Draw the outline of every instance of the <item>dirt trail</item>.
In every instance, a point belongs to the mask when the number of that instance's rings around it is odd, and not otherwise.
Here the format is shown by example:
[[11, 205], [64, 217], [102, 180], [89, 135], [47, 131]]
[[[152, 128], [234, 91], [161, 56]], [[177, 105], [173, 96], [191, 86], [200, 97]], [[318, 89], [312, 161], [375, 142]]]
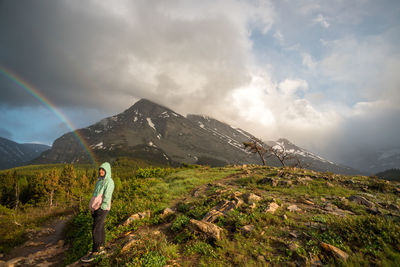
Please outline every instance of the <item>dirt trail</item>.
[[63, 240], [65, 233], [65, 229], [67, 222], [71, 219], [73, 215], [69, 215], [64, 217], [60, 217], [47, 223], [41, 228], [38, 230], [34, 230], [28, 231], [28, 240], [20, 246], [13, 249], [3, 260], [5, 262], [0, 262], [0, 266], [5, 266], [9, 267], [14, 266], [63, 266], [64, 252], [68, 249]]

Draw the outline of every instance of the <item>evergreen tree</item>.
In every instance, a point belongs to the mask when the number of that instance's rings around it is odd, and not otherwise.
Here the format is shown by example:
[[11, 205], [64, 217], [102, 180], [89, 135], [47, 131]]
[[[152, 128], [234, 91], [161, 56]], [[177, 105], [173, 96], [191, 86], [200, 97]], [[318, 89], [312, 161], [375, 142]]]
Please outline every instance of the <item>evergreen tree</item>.
[[72, 186], [77, 177], [74, 169], [73, 165], [69, 164], [67, 164], [64, 168], [61, 173], [60, 180], [60, 184], [62, 187], [64, 191], [65, 195], [67, 201], [71, 201], [72, 194], [71, 193]]

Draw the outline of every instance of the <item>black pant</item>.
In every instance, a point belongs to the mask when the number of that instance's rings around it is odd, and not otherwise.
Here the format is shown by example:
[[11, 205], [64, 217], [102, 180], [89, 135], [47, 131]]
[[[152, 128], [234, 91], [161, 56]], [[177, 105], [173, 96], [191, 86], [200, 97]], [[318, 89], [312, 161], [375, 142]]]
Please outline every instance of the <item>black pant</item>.
[[99, 209], [95, 211], [92, 213], [93, 221], [92, 236], [93, 234], [93, 246], [92, 251], [95, 252], [99, 251], [100, 246], [104, 246], [105, 242], [105, 218], [109, 211], [107, 210], [102, 210], [100, 207]]

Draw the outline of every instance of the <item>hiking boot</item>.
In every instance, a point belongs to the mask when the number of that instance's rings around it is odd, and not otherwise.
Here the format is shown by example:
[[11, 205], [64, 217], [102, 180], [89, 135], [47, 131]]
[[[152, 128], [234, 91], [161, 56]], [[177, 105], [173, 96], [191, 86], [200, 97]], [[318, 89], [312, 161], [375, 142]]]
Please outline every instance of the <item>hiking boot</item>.
[[95, 252], [91, 252], [87, 255], [82, 258], [81, 259], [82, 262], [87, 263], [91, 262], [93, 261], [101, 255], [105, 254], [106, 252], [103, 247], [103, 249], [102, 250]]
[[93, 254], [98, 252], [90, 252], [89, 254], [81, 258], [81, 262], [87, 263], [91, 262], [95, 260], [95, 255]]
[[99, 252], [98, 250], [97, 255], [101, 255], [106, 254], [106, 252], [105, 247], [101, 246], [100, 245]]

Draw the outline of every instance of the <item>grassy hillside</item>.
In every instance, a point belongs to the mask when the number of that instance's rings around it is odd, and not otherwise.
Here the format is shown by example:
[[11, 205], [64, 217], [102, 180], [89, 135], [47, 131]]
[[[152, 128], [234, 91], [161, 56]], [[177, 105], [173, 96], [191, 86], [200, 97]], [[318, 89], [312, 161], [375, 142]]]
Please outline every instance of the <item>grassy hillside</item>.
[[[388, 182], [375, 178], [359, 176], [344, 176], [298, 169], [249, 166], [214, 168], [204, 167], [177, 169], [156, 172], [144, 171], [140, 177], [127, 177], [121, 180], [121, 186], [116, 190], [106, 225], [108, 254], [98, 259], [96, 264], [102, 266], [237, 266], [298, 265], [320, 264], [354, 266], [370, 264], [396, 266], [400, 265], [400, 221], [399, 200], [400, 186], [398, 182]], [[67, 237], [71, 246], [65, 263], [71, 263], [83, 256], [91, 248], [91, 215], [84, 207], [70, 224]], [[134, 213], [129, 224], [123, 224]]]

